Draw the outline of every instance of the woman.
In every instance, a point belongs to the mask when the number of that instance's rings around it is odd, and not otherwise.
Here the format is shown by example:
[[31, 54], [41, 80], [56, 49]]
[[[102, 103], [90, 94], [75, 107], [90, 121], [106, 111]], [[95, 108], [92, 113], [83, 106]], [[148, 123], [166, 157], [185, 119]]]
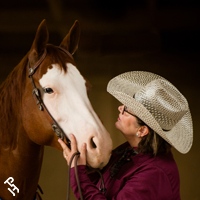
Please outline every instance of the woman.
[[[106, 191], [102, 191], [102, 182], [98, 173], [88, 173], [86, 167], [86, 145], [83, 143], [78, 162], [78, 172], [83, 198], [91, 200], [104, 199], [116, 199], [124, 200], [128, 199], [139, 200], [180, 200], [180, 185], [178, 169], [171, 152], [171, 147], [173, 147], [182, 153], [187, 153], [191, 148], [193, 137], [192, 121], [190, 112], [187, 101], [183, 95], [168, 81], [162, 77], [152, 73], [146, 72], [134, 71], [122, 74], [112, 79], [109, 83], [107, 88], [108, 92], [121, 102], [123, 105], [118, 107], [119, 113], [119, 117], [115, 125], [122, 133], [128, 142], [123, 144], [113, 151], [112, 156], [107, 166], [101, 170], [105, 185]], [[63, 153], [68, 163], [73, 153], [77, 151], [76, 141], [73, 135], [71, 137], [72, 148], [71, 152], [64, 143], [60, 139], [59, 142], [63, 149]], [[75, 178], [74, 167], [71, 170], [71, 185], [75, 195], [79, 199], [79, 194]]]

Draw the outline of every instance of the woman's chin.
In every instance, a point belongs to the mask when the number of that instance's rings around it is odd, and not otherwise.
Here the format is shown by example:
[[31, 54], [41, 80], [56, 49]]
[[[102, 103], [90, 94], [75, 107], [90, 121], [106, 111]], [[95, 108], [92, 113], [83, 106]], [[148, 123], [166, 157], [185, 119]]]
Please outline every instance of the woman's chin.
[[115, 123], [115, 127], [120, 130], [119, 121], [116, 121]]

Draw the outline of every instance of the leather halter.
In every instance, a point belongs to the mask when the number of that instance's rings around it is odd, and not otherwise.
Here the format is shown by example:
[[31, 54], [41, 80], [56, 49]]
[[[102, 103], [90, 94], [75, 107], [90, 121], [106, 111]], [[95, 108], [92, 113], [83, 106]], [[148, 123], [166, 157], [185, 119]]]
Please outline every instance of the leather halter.
[[[36, 63], [33, 67], [30, 67], [30, 63], [28, 59], [28, 65], [27, 63], [29, 70], [29, 78], [30, 78], [33, 89], [32, 94], [34, 99], [36, 99], [36, 104], [39, 105], [38, 107], [40, 111], [44, 111], [44, 113], [47, 119], [50, 123], [52, 127], [53, 130], [57, 136], [59, 138], [63, 140], [70, 149], [70, 141], [65, 134], [61, 128], [53, 117], [48, 110], [44, 103], [42, 97], [41, 99], [41, 94], [40, 89], [37, 88], [33, 79], [33, 76], [36, 71], [41, 64], [45, 58], [47, 54], [47, 50], [45, 49], [43, 54], [39, 60]], [[57, 47], [57, 48], [65, 53], [71, 58], [73, 59], [72, 55], [66, 50], [60, 47]], [[43, 92], [45, 92], [44, 90]]]

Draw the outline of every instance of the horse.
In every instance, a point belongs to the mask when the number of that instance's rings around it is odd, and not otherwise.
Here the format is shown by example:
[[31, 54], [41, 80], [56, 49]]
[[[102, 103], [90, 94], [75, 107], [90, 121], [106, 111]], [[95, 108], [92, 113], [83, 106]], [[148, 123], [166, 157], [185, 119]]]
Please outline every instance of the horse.
[[38, 27], [32, 46], [28, 52], [0, 86], [0, 189], [0, 200], [34, 200], [40, 174], [43, 158], [44, 146], [50, 146], [61, 151], [62, 150], [58, 142], [58, 137], [66, 142], [70, 147], [70, 134], [74, 134], [76, 138], [78, 149], [80, 149], [83, 142], [87, 144], [87, 164], [92, 168], [102, 168], [107, 164], [110, 158], [112, 147], [112, 141], [109, 134], [94, 110], [88, 98], [88, 92], [91, 86], [88, 80], [84, 78], [78, 69], [74, 60], [73, 55], [78, 47], [80, 35], [80, 23], [76, 20], [58, 47], [48, 43], [49, 35], [46, 20], [43, 20]]

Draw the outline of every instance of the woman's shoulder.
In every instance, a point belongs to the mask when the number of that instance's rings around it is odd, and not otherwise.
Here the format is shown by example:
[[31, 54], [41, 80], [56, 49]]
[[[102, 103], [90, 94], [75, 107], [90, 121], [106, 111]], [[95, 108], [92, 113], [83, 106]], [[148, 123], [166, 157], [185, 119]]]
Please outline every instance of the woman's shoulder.
[[170, 151], [171, 152], [159, 154], [155, 156], [152, 154], [147, 154], [139, 153], [138, 156], [140, 160], [144, 159], [143, 161], [143, 165], [151, 165], [159, 167], [163, 168], [162, 167], [166, 168], [165, 167], [169, 168], [169, 166], [173, 166], [177, 164], [176, 163], [173, 156], [172, 152]]
[[[132, 158], [132, 160], [134, 164], [133, 171], [136, 172], [136, 171], [140, 173], [141, 171], [146, 173], [150, 175], [148, 176], [157, 175], [157, 177], [162, 176], [168, 177], [169, 180], [173, 180], [178, 183], [179, 181], [179, 173], [177, 165], [173, 157], [173, 154], [170, 152], [166, 153], [168, 154], [162, 154], [155, 156], [149, 156], [145, 154], [139, 154], [136, 156]], [[147, 174], [146, 177], [148, 177]]]
[[170, 175], [171, 174], [177, 174], [178, 176], [178, 168], [173, 156], [172, 152], [167, 152], [169, 153], [159, 155], [156, 157], [155, 158], [154, 163], [153, 161], [153, 165], [161, 169], [166, 172], [166, 174]]

